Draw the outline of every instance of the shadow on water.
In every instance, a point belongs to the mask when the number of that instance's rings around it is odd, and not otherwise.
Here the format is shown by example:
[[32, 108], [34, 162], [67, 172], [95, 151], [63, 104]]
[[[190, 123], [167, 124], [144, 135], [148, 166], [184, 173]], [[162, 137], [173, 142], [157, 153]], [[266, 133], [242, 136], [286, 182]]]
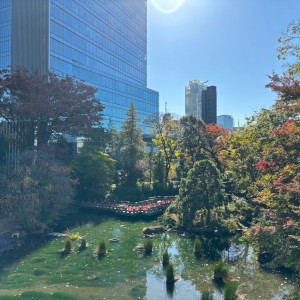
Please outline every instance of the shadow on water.
[[[38, 250], [42, 247], [49, 243], [53, 238], [47, 236], [47, 234], [41, 234], [37, 235], [28, 235], [25, 240], [25, 244], [20, 247], [5, 252], [0, 255], [0, 272], [14, 263], [19, 260], [21, 260], [33, 252]], [[84, 211], [79, 213], [74, 213], [64, 216], [58, 221], [56, 225], [51, 228], [51, 231], [56, 232], [62, 232], [86, 225], [88, 222], [95, 226], [100, 224], [109, 218], [111, 218], [111, 215], [101, 214]], [[66, 254], [62, 252], [61, 256], [65, 258]]]

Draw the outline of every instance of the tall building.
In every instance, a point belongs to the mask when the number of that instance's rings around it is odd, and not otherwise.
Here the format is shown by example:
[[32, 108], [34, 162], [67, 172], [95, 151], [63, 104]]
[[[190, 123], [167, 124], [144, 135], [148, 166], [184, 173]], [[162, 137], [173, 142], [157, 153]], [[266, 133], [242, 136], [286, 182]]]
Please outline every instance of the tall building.
[[212, 123], [216, 124], [217, 106], [217, 95], [216, 86], [208, 86], [204, 83], [202, 83], [198, 80], [189, 80], [189, 86], [185, 87], [185, 114], [187, 115], [191, 114], [197, 116], [207, 124], [212, 124]]
[[142, 121], [154, 113], [158, 113], [159, 105], [159, 96], [157, 92], [147, 88], [147, 0], [18, 0], [0, 0], [0, 68], [5, 68], [9, 66], [21, 66], [29, 70], [44, 74], [49, 71], [72, 76], [98, 89], [97, 97], [105, 107], [104, 116], [104, 123], [111, 119], [119, 129], [132, 100], [133, 100]]
[[233, 130], [234, 129], [233, 124], [234, 126], [233, 121], [233, 117], [230, 115], [219, 115], [221, 116], [217, 116], [217, 124], [221, 126], [225, 129], [229, 129]]

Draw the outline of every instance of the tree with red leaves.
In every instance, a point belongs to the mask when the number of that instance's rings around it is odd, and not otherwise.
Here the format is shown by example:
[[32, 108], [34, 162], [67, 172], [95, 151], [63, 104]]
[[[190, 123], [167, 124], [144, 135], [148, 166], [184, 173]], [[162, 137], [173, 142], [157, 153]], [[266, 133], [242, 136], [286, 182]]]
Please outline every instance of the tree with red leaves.
[[187, 158], [191, 163], [191, 167], [193, 167], [194, 163], [199, 160], [204, 159], [209, 159], [213, 161], [217, 166], [220, 171], [222, 166], [219, 160], [218, 155], [222, 148], [223, 143], [227, 136], [229, 131], [215, 124], [206, 125], [202, 120], [192, 115], [181, 117], [180, 122], [181, 135], [179, 145], [182, 152], [186, 154]]
[[98, 99], [95, 98], [96, 89], [76, 80], [69, 76], [61, 76], [51, 73], [46, 76], [42, 76], [35, 73], [30, 73], [22, 68], [17, 68], [12, 70], [4, 70], [0, 71], [0, 118], [4, 119], [15, 135], [16, 140], [20, 149], [34, 148], [35, 145], [40, 149], [46, 147], [50, 140], [55, 140], [61, 133], [73, 135], [86, 133], [94, 126], [100, 126], [101, 124], [103, 107]]

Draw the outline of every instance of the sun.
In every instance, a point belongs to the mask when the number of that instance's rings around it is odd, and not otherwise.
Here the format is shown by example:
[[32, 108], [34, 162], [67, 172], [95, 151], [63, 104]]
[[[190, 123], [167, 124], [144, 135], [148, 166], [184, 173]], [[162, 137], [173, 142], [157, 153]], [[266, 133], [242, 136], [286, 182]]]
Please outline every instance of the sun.
[[[152, 2], [152, 3], [156, 9], [163, 13], [168, 14], [172, 13], [179, 9], [186, 1], [187, 0], [151, 0]], [[164, 8], [162, 5], [162, 3], [166, 4], [167, 3], [168, 8]]]

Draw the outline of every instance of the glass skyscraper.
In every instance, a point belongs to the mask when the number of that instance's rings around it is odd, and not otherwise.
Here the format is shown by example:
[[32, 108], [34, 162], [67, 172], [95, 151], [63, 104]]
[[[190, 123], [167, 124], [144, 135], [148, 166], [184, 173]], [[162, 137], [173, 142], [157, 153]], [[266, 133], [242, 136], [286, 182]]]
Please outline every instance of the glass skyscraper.
[[0, 0], [0, 68], [4, 68], [10, 65], [22, 66], [27, 69], [44, 73], [49, 71], [72, 76], [98, 89], [97, 96], [105, 107], [104, 116], [104, 123], [111, 119], [119, 129], [132, 100], [138, 111], [142, 126], [145, 130], [142, 121], [153, 114], [158, 113], [159, 101], [159, 93], [147, 88], [147, 0], [4, 0]]

